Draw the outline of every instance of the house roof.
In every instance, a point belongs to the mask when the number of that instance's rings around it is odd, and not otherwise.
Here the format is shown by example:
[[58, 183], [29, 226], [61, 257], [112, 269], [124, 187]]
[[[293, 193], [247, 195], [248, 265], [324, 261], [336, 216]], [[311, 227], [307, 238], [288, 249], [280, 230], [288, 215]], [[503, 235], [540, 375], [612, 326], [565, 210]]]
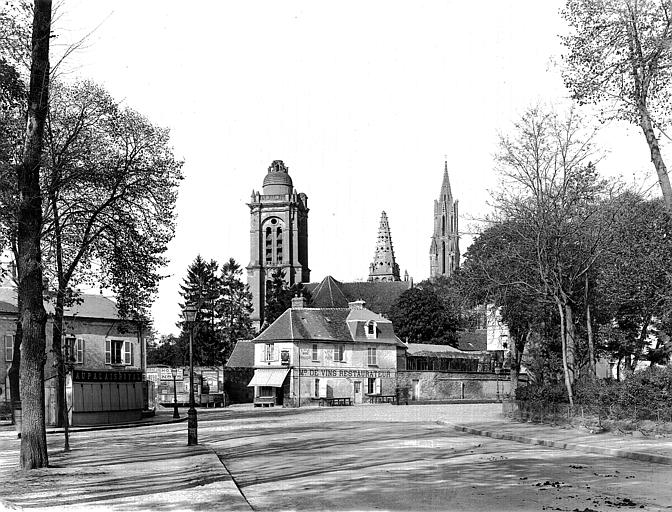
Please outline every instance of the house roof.
[[319, 283], [309, 283], [305, 285], [312, 295], [312, 306], [319, 308], [342, 308], [347, 307], [349, 302], [357, 300], [365, 301], [367, 309], [388, 317], [392, 306], [402, 293], [412, 287], [412, 281], [341, 282], [338, 281], [331, 276], [327, 276]]
[[227, 367], [236, 368], [250, 368], [254, 367], [254, 343], [248, 340], [242, 340], [237, 342], [226, 364]]
[[352, 342], [357, 341], [364, 342], [371, 341], [365, 334], [365, 325], [370, 321], [376, 322], [377, 336], [374, 343], [403, 344], [394, 333], [391, 322], [379, 315], [365, 308], [360, 309], [338, 308], [289, 308], [265, 330], [252, 341], [257, 342], [294, 341], [335, 341]]
[[408, 343], [407, 354], [409, 356], [431, 357], [450, 358], [456, 358], [460, 357], [469, 358], [473, 358], [478, 357], [479, 354], [472, 351], [466, 351], [447, 345], [422, 344], [420, 343]]
[[458, 331], [458, 345], [461, 350], [470, 351], [487, 351], [487, 329], [477, 329], [473, 331]]
[[[64, 313], [66, 317], [83, 317], [101, 319], [117, 320], [119, 318], [116, 303], [109, 298], [98, 294], [81, 294], [77, 302], [71, 307], [65, 308]], [[17, 313], [17, 291], [15, 287], [0, 287], [0, 313]], [[45, 301], [44, 303], [47, 314], [53, 314], [54, 308], [52, 301]]]

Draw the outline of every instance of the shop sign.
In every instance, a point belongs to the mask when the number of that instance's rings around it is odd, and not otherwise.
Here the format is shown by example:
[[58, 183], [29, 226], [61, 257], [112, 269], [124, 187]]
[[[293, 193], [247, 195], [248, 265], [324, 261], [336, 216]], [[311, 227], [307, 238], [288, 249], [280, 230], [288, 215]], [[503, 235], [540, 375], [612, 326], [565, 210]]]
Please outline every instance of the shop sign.
[[383, 369], [374, 370], [368, 369], [349, 369], [319, 368], [302, 368], [298, 371], [299, 376], [306, 377], [340, 378], [395, 378], [395, 370]]
[[[172, 381], [173, 379], [171, 368], [162, 367], [158, 370], [160, 370], [160, 380], [167, 380]], [[176, 375], [176, 380], [183, 380], [184, 376], [183, 369], [178, 367]]]

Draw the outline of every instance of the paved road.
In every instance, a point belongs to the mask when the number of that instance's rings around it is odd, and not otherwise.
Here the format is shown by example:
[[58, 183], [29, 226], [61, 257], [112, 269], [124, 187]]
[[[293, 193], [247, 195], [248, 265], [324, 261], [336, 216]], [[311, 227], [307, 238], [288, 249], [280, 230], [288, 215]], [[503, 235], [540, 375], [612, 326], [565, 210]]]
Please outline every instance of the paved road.
[[446, 510], [461, 511], [484, 510], [533, 510], [600, 511], [620, 509], [672, 510], [672, 467], [556, 449], [549, 449], [458, 433], [436, 423], [437, 419], [467, 422], [496, 416], [499, 408], [489, 405], [459, 406], [401, 406], [382, 405], [378, 406], [291, 410], [260, 410], [232, 411], [227, 421], [201, 421], [200, 438], [215, 450], [255, 510]]

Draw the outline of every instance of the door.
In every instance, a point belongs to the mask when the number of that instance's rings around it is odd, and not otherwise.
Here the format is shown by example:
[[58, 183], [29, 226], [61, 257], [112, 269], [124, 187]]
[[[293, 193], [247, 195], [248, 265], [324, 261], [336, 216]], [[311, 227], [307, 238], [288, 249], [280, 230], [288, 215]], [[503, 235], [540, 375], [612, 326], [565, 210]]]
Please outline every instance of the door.
[[414, 400], [419, 400], [419, 393], [420, 389], [419, 380], [415, 379], [412, 382], [412, 394], [411, 399]]
[[362, 402], [362, 385], [361, 381], [355, 381], [354, 384], [354, 403], [359, 404], [363, 403]]

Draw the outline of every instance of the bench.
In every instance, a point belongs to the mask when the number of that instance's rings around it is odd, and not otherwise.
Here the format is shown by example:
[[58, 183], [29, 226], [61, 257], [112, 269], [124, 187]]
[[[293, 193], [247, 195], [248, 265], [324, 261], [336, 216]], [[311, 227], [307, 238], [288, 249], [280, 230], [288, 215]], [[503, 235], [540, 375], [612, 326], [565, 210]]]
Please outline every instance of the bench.
[[330, 397], [332, 398], [320, 397], [318, 406], [324, 406], [322, 405], [331, 406], [352, 406], [352, 399], [349, 397]]
[[368, 395], [369, 401], [369, 403], [396, 403], [397, 399], [397, 395], [380, 395], [370, 394], [372, 395]]

